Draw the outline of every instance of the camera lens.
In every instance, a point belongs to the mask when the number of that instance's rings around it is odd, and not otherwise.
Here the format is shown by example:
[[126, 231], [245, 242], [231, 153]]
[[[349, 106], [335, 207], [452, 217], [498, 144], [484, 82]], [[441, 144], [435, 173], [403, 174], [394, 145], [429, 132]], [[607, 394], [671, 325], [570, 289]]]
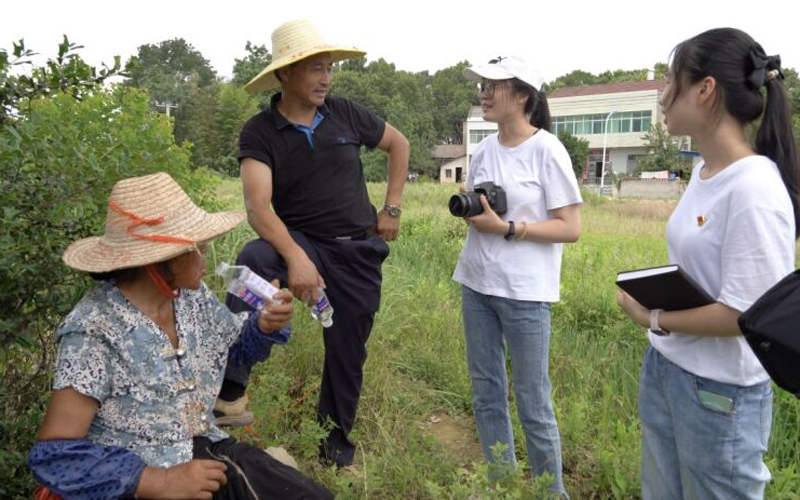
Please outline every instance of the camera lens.
[[471, 191], [470, 193], [458, 194], [452, 196], [449, 201], [448, 206], [451, 214], [458, 217], [468, 217], [480, 214], [483, 210], [480, 201], [480, 194]]

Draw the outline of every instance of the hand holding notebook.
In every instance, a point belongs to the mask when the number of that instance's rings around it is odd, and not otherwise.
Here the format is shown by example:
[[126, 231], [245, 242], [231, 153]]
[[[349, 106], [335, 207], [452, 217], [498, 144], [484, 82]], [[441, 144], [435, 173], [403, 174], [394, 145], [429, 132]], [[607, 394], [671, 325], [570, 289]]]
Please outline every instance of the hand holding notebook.
[[616, 284], [647, 309], [661, 309], [669, 311], [690, 309], [714, 303], [714, 299], [676, 264], [658, 267], [621, 272], [617, 276]]

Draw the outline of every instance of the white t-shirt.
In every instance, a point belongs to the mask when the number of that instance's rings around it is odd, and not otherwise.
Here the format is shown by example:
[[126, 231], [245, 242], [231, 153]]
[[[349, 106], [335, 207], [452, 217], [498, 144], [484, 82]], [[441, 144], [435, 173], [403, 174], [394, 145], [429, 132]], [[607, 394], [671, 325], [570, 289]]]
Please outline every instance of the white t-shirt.
[[[667, 233], [669, 262], [679, 265], [713, 297], [721, 303], [743, 312], [766, 291], [794, 269], [795, 251], [795, 224], [792, 204], [776, 165], [767, 157], [754, 155], [738, 160], [709, 179], [700, 179], [702, 162], [695, 167], [688, 187], [668, 222]], [[651, 344], [668, 359], [682, 368], [697, 375], [725, 383], [747, 386], [767, 380], [768, 375], [743, 337], [712, 337], [674, 332], [668, 336], [649, 335]]]
[[[476, 184], [491, 181], [503, 188], [507, 194], [508, 212], [500, 217], [507, 221], [524, 221], [530, 224], [550, 219], [550, 210], [582, 202], [580, 193], [567, 151], [558, 139], [544, 129], [540, 130], [520, 145], [511, 148], [502, 146], [496, 133], [487, 137], [478, 146], [472, 158], [467, 183], [467, 190], [471, 192]], [[541, 243], [525, 241], [506, 241], [502, 235], [481, 233], [471, 226], [453, 276], [454, 280], [474, 290], [484, 294], [520, 300], [555, 302], [559, 300], [560, 272], [562, 249], [561, 243]], [[523, 229], [517, 224], [517, 232]]]

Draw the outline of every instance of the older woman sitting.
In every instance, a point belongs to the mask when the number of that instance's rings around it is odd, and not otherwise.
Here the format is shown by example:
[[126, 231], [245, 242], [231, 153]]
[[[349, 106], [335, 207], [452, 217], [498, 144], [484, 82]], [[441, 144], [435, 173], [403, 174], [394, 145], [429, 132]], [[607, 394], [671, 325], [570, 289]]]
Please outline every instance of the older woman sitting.
[[248, 366], [268, 358], [272, 344], [288, 342], [292, 295], [282, 291], [269, 306], [253, 313], [232, 314], [203, 283], [207, 242], [231, 230], [246, 217], [240, 211], [210, 214], [197, 207], [169, 175], [161, 173], [117, 182], [109, 198], [105, 235], [73, 242], [62, 258], [68, 266], [91, 273], [100, 283], [83, 298], [55, 332], [58, 348], [52, 398], [35, 444], [29, 454], [29, 464], [37, 480], [65, 499], [111, 499], [131, 497], [161, 499], [333, 498], [326, 489], [257, 448], [236, 441], [214, 426], [212, 410], [227, 362]]

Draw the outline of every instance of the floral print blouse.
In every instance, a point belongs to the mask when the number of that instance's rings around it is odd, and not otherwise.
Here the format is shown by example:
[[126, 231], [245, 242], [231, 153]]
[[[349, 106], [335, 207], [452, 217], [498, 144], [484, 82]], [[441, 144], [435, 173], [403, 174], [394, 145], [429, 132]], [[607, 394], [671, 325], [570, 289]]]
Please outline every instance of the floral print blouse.
[[212, 413], [228, 358], [228, 350], [247, 335], [248, 313], [232, 314], [204, 284], [199, 290], [182, 290], [180, 296], [174, 300], [178, 348], [174, 348], [164, 331], [125, 298], [112, 281], [105, 281], [86, 294], [55, 332], [58, 348], [53, 389], [71, 388], [97, 400], [100, 404], [86, 438], [99, 445], [124, 447], [136, 453], [150, 466], [169, 467], [192, 459], [192, 437], [205, 436], [216, 442], [228, 436], [215, 426]]

